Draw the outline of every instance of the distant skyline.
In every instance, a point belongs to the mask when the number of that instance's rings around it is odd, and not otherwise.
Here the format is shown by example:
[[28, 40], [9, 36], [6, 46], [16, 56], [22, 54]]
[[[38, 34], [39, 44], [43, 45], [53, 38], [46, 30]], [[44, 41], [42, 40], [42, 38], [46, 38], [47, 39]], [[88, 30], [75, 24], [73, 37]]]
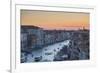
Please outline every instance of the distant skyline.
[[48, 11], [41, 11], [37, 10], [39, 11], [35, 10], [21, 10], [21, 25], [31, 25], [40, 27], [46, 29], [67, 29], [65, 30], [69, 29], [67, 30], [74, 29], [80, 29], [84, 27], [84, 28], [89, 29], [90, 22], [89, 17], [90, 17], [89, 13], [74, 12], [64, 12], [58, 11], [60, 12]]

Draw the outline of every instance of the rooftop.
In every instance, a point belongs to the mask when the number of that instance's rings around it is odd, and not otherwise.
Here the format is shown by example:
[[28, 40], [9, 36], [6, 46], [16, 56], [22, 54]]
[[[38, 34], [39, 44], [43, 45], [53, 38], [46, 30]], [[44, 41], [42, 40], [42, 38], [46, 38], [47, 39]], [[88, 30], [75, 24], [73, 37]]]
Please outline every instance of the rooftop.
[[21, 28], [33, 29], [39, 29], [41, 28], [36, 26], [30, 25], [21, 25]]

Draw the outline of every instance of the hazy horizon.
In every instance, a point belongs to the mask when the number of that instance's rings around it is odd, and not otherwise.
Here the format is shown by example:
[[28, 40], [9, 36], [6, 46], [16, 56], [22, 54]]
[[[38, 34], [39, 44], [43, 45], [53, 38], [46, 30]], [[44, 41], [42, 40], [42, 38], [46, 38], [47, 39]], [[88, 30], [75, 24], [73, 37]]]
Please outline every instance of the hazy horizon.
[[86, 28], [84, 29], [89, 29], [89, 24], [90, 26], [89, 21], [89, 13], [74, 12], [63, 12], [59, 11], [61, 12], [47, 11], [41, 11], [37, 10], [39, 11], [35, 10], [21, 10], [21, 25], [31, 25], [40, 27], [44, 29], [55, 30], [53, 29], [58, 30], [74, 30], [81, 29]]

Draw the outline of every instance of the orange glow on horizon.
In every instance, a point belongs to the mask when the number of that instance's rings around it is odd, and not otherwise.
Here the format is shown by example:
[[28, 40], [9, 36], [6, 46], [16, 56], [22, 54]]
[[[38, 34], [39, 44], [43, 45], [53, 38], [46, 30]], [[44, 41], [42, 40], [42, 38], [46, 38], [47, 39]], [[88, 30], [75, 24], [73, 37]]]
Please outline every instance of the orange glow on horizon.
[[32, 25], [41, 27], [45, 29], [75, 29], [84, 28], [82, 27], [89, 29], [89, 13], [85, 13], [75, 12], [60, 12], [46, 11], [42, 11], [28, 10], [21, 10], [21, 25]]

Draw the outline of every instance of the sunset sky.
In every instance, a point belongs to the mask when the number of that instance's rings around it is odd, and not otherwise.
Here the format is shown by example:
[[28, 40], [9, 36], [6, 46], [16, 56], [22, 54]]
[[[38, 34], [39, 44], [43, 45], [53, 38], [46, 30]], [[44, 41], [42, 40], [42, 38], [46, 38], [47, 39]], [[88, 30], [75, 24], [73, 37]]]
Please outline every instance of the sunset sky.
[[28, 10], [21, 10], [21, 25], [31, 25], [38, 26], [45, 29], [77, 29], [85, 27], [83, 28], [89, 28], [89, 13], [85, 13], [75, 12], [60, 12], [46, 11], [42, 11]]

